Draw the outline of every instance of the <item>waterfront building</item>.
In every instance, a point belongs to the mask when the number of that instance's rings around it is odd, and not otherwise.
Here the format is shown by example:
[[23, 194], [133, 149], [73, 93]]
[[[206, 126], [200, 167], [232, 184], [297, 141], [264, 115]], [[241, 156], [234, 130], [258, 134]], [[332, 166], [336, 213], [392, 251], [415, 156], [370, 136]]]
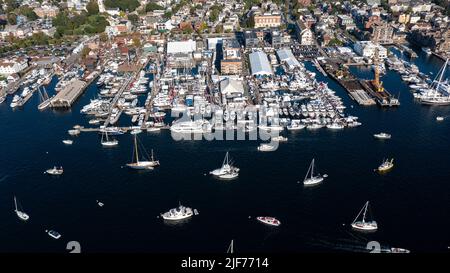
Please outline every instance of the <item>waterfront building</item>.
[[314, 45], [314, 40], [312, 31], [300, 20], [299, 19], [296, 23], [295, 27], [297, 39], [298, 39], [301, 45]]
[[240, 47], [239, 42], [235, 39], [227, 39], [223, 41], [222, 46], [223, 58], [221, 61], [221, 75], [228, 75], [232, 74], [234, 75], [242, 73], [242, 61]]
[[292, 70], [293, 69], [301, 66], [299, 62], [295, 57], [293, 54], [291, 49], [287, 48], [282, 48], [284, 49], [277, 50], [276, 53], [280, 62], [286, 64], [287, 67]]
[[357, 54], [368, 59], [372, 59], [375, 55], [376, 50], [378, 47], [378, 56], [381, 60], [387, 58], [387, 49], [384, 47], [378, 44], [376, 44], [371, 41], [357, 41], [354, 45], [354, 49]]
[[28, 67], [28, 64], [27, 59], [23, 58], [16, 58], [14, 59], [0, 59], [0, 75], [2, 75], [9, 76], [7, 75], [18, 73]]
[[259, 51], [249, 54], [249, 56], [251, 72], [253, 76], [268, 76], [273, 75], [273, 72], [267, 56], [264, 52], [260, 51]]

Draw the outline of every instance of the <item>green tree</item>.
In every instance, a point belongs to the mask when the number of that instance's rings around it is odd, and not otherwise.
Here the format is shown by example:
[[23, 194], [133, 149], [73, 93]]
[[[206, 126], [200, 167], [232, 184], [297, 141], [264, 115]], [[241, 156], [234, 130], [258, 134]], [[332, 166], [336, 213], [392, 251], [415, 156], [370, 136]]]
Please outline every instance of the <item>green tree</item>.
[[156, 10], [163, 10], [165, 9], [161, 6], [157, 4], [152, 2], [153, 3], [150, 3], [146, 4], [145, 9], [146, 12], [148, 12]]
[[16, 14], [11, 12], [11, 14], [10, 12], [7, 16], [7, 20], [10, 25], [16, 25], [17, 23], [17, 18]]
[[134, 46], [138, 48], [141, 47], [141, 42], [139, 37], [133, 37], [132, 40]]
[[101, 34], [100, 32], [99, 38], [101, 42], [106, 42], [108, 39], [108, 37], [106, 33], [102, 32]]
[[139, 22], [139, 16], [135, 14], [129, 14], [128, 16], [128, 20], [135, 26], [137, 26]]
[[140, 4], [138, 0], [105, 0], [104, 3], [105, 7], [110, 8], [118, 8], [122, 11], [127, 11], [132, 12], [136, 10], [136, 8], [140, 6]]
[[99, 12], [99, 7], [97, 1], [93, 0], [91, 0], [86, 6], [87, 11], [88, 15], [97, 15]]
[[223, 33], [223, 25], [220, 24], [215, 27], [215, 32], [218, 33]]

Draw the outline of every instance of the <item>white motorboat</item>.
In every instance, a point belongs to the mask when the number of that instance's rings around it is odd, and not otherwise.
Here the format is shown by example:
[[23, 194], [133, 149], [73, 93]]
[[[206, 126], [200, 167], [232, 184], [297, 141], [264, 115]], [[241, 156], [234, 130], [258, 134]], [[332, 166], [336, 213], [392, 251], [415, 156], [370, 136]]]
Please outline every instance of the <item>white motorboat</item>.
[[[355, 229], [359, 231], [376, 231], [378, 227], [377, 223], [373, 220], [369, 221], [366, 221], [366, 215], [368, 211], [369, 203], [369, 201], [367, 201], [352, 223], [351, 226]], [[359, 220], [358, 219], [362, 213], [362, 218], [363, 219]]]
[[275, 151], [276, 149], [276, 147], [272, 145], [266, 144], [262, 143], [264, 144], [261, 144], [261, 145], [257, 147], [258, 151], [267, 152], [271, 151]]
[[233, 179], [238, 177], [239, 172], [239, 168], [232, 166], [232, 162], [229, 158], [229, 153], [227, 152], [226, 154], [221, 168], [217, 169], [214, 170], [209, 173], [212, 174], [212, 175], [222, 179]]
[[72, 145], [73, 144], [73, 140], [67, 139], [66, 140], [62, 140], [63, 143], [67, 145]]
[[[134, 148], [133, 152], [132, 163], [128, 163], [126, 164], [129, 168], [134, 169], [141, 170], [148, 169], [146, 170], [151, 170], [155, 164], [155, 162], [144, 159], [146, 158], [140, 159], [139, 158], [139, 151], [138, 146], [137, 135], [134, 135]], [[142, 146], [142, 152], [146, 154], [145, 150]]]
[[286, 137], [280, 136], [276, 136], [271, 138], [272, 141], [283, 142], [287, 142], [288, 140], [288, 138]]
[[281, 222], [277, 219], [273, 217], [257, 217], [256, 219], [261, 222], [265, 224], [273, 226], [277, 226], [281, 225]]
[[96, 201], [98, 205], [98, 206], [103, 207], [104, 205], [104, 203], [103, 203], [98, 200], [96, 200]]
[[378, 172], [384, 172], [388, 171], [392, 169], [394, 165], [393, 162], [394, 159], [392, 158], [390, 161], [389, 159], [383, 160], [383, 161], [381, 165], [377, 168]]
[[309, 167], [306, 175], [303, 182], [304, 185], [314, 185], [320, 183], [324, 180], [324, 176], [319, 175], [315, 176], [314, 175], [314, 171], [315, 159], [313, 159]]
[[378, 139], [390, 139], [391, 137], [391, 135], [387, 133], [382, 132], [380, 133], [374, 134], [373, 136]]
[[333, 123], [326, 126], [329, 129], [337, 130], [344, 129], [344, 125], [337, 123]]
[[17, 215], [19, 218], [20, 219], [26, 221], [30, 218], [29, 215], [22, 211], [18, 209], [17, 201], [15, 195], [14, 197], [15, 211]]
[[61, 234], [54, 230], [46, 230], [46, 231], [50, 237], [54, 238], [55, 239], [59, 239], [61, 236]]
[[175, 208], [171, 209], [167, 212], [161, 214], [161, 217], [165, 220], [175, 221], [180, 220], [186, 219], [192, 217], [194, 214], [192, 209], [188, 207], [185, 207], [180, 204], [178, 208]]
[[435, 120], [440, 121], [444, 121], [444, 117], [440, 116], [439, 116], [435, 118], [437, 119]]
[[18, 95], [15, 95], [13, 98], [12, 102], [10, 103], [10, 107], [13, 108], [20, 106], [22, 101], [23, 101], [23, 98]]
[[80, 134], [80, 130], [76, 129], [70, 129], [72, 130], [68, 130], [69, 135], [75, 136]]
[[51, 169], [46, 170], [45, 174], [46, 173], [52, 175], [62, 175], [63, 173], [63, 169], [62, 167], [58, 168], [55, 166]]

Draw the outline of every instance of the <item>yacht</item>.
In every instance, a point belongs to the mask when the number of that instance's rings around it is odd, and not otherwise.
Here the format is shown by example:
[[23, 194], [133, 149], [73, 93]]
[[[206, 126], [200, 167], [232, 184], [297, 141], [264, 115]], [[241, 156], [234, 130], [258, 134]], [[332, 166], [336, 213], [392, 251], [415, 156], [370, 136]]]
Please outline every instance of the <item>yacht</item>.
[[428, 55], [431, 55], [432, 53], [431, 49], [427, 47], [422, 47], [422, 49], [421, 47], [422, 51]]
[[318, 175], [314, 176], [314, 171], [315, 159], [313, 159], [309, 167], [306, 175], [303, 182], [304, 185], [314, 185], [322, 182], [323, 181], [325, 176]]
[[275, 151], [276, 149], [276, 147], [268, 144], [263, 143], [262, 145], [261, 143], [261, 145], [257, 147], [258, 151], [266, 152], [271, 151]]
[[210, 132], [212, 127], [211, 126], [208, 121], [204, 120], [199, 120], [195, 121], [190, 121], [174, 122], [170, 128], [171, 131], [177, 133], [197, 133]]
[[59, 175], [63, 174], [63, 169], [62, 167], [58, 168], [55, 166], [51, 169], [46, 170], [46, 173], [52, 175]]
[[14, 197], [15, 211], [17, 215], [19, 218], [20, 219], [26, 221], [30, 218], [29, 215], [22, 211], [18, 210], [17, 201], [15, 195]]
[[378, 139], [390, 139], [391, 137], [391, 135], [390, 134], [381, 132], [381, 133], [374, 134], [374, 137]]
[[274, 226], [278, 226], [282, 223], [279, 220], [273, 217], [257, 217], [256, 219], [260, 222], [261, 222], [268, 225]]
[[175, 208], [171, 209], [167, 212], [161, 214], [161, 216], [164, 220], [168, 220], [175, 221], [184, 219], [192, 217], [194, 214], [192, 209], [188, 207], [185, 207], [180, 204], [178, 208]]
[[74, 136], [80, 134], [80, 130], [76, 129], [70, 129], [72, 130], [68, 130], [69, 135], [70, 135]]
[[426, 91], [421, 94], [419, 98], [420, 103], [427, 105], [439, 105], [443, 106], [450, 105], [450, 86], [448, 81], [443, 81], [443, 78], [445, 75], [446, 68], [448, 64], [449, 59], [445, 59], [447, 60], [436, 76], [435, 80], [431, 84], [430, 88], [427, 88]]
[[287, 137], [279, 136], [275, 136], [277, 137], [272, 137], [271, 140], [274, 141], [283, 142], [287, 142], [288, 140], [288, 138]]
[[55, 239], [59, 239], [61, 236], [61, 234], [54, 230], [46, 230], [46, 231], [50, 237], [54, 238]]
[[20, 106], [22, 101], [23, 101], [23, 98], [18, 95], [15, 95], [13, 98], [12, 103], [11, 101], [10, 107], [13, 108]]
[[[137, 136], [135, 134], [134, 136], [134, 147], [133, 154], [132, 163], [128, 163], [126, 164], [129, 168], [133, 169], [142, 170], [144, 169], [151, 170], [155, 164], [155, 162], [144, 159], [146, 158], [139, 159], [139, 152], [137, 140]], [[144, 153], [146, 153], [144, 148], [142, 147], [143, 154]]]
[[73, 140], [65, 139], [67, 140], [62, 140], [63, 143], [67, 145], [72, 145], [73, 144]]
[[300, 124], [300, 120], [291, 120], [291, 124], [287, 126], [287, 128], [289, 131], [298, 130], [304, 129], [307, 126], [301, 123]]
[[330, 123], [332, 124], [328, 124], [326, 127], [329, 129], [337, 130], [344, 129], [344, 125], [337, 123]]
[[232, 162], [229, 158], [229, 153], [227, 152], [226, 154], [222, 165], [221, 168], [211, 171], [210, 174], [219, 178], [225, 179], [229, 179], [238, 178], [239, 168], [232, 166]]
[[387, 160], [383, 160], [382, 164], [379, 166], [377, 170], [380, 172], [383, 172], [388, 171], [393, 168], [394, 165], [393, 162], [394, 159], [388, 160], [390, 159], [385, 159]]
[[[353, 228], [360, 231], [376, 231], [378, 227], [377, 223], [373, 220], [369, 221], [366, 221], [366, 215], [368, 211], [369, 203], [369, 201], [367, 201], [357, 216], [351, 224], [352, 228]], [[359, 220], [358, 219], [362, 213], [362, 218], [363, 219]]]

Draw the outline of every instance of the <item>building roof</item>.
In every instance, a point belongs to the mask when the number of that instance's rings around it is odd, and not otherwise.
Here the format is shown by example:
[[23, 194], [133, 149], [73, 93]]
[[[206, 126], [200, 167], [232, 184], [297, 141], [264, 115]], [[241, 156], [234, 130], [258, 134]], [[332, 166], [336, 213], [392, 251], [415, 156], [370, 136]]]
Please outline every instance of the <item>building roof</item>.
[[242, 81], [226, 78], [220, 82], [220, 89], [222, 94], [227, 95], [229, 96], [237, 93], [242, 94], [244, 93], [244, 89]]
[[292, 49], [286, 48], [282, 48], [284, 49], [277, 50], [276, 52], [281, 62], [286, 62], [288, 66], [292, 68], [295, 67], [299, 67], [300, 65], [299, 61], [296, 59], [291, 50]]
[[190, 53], [194, 51], [196, 51], [196, 42], [192, 40], [188, 40], [186, 41], [182, 41], [168, 42], [167, 45], [167, 52], [168, 54], [175, 53]]
[[271, 75], [273, 74], [271, 66], [265, 53], [261, 51], [256, 51], [258, 52], [254, 52], [249, 55], [252, 75]]

